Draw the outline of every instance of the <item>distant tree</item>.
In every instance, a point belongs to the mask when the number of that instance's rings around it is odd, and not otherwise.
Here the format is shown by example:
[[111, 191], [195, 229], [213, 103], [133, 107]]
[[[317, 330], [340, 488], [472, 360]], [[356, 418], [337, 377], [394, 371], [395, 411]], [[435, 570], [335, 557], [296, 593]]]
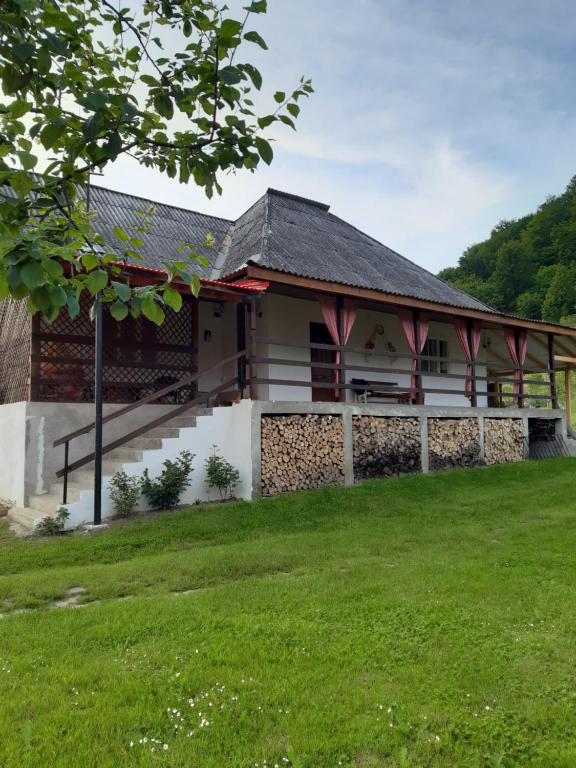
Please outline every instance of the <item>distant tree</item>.
[[526, 251], [521, 242], [512, 241], [505, 244], [499, 249], [495, 268], [491, 280], [498, 299], [499, 304], [497, 308], [511, 312], [515, 306], [517, 297], [530, 286], [532, 267]]
[[572, 287], [569, 281], [575, 281], [571, 269], [556, 274], [560, 264], [570, 268], [576, 264], [576, 177], [573, 177], [562, 195], [551, 196], [532, 214], [515, 221], [502, 221], [494, 228], [486, 241], [470, 246], [461, 257], [457, 266], [441, 272], [440, 277], [500, 310], [518, 313], [528, 317], [558, 319], [572, 307]]
[[575, 280], [576, 276], [574, 268], [560, 263], [556, 268], [555, 273], [548, 290], [543, 304], [542, 315], [543, 319], [553, 322], [560, 322], [561, 318], [572, 314], [576, 308], [576, 291]]
[[[244, 169], [254, 171], [260, 162], [271, 163], [273, 148], [264, 133], [275, 121], [293, 127], [300, 111], [298, 100], [312, 92], [311, 82], [302, 78], [294, 90], [274, 93], [274, 108], [257, 115], [252, 93], [261, 89], [263, 79], [257, 68], [239, 54], [248, 46], [268, 47], [260, 35], [248, 26], [255, 14], [266, 13], [266, 0], [248, 0], [243, 19], [230, 18], [227, 6], [208, 0], [148, 0], [133, 4], [137, 11], [111, 0], [3, 0], [0, 15], [0, 183], [11, 192], [0, 197], [0, 300], [7, 296], [27, 300], [30, 313], [42, 312], [50, 321], [65, 307], [72, 318], [78, 314], [80, 294], [101, 295], [116, 319], [143, 314], [156, 323], [163, 322], [165, 305], [177, 310], [183, 299], [169, 284], [177, 275], [197, 292], [199, 284], [193, 272], [196, 256], [191, 244], [181, 244], [188, 257], [166, 267], [169, 279], [161, 287], [132, 288], [117, 281], [120, 270], [111, 265], [119, 257], [109, 252], [79, 199], [79, 188], [85, 186], [91, 171], [102, 171], [124, 154], [172, 178], [203, 187], [208, 196], [220, 191], [219, 173]], [[116, 228], [124, 262], [140, 258], [141, 237]]]

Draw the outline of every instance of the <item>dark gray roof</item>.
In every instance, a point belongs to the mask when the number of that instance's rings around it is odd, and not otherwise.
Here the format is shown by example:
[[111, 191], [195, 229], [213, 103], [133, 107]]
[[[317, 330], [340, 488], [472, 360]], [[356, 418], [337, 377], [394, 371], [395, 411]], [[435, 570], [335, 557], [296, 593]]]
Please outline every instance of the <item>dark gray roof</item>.
[[[186, 256], [177, 250], [186, 241], [194, 246], [198, 254], [208, 259], [210, 265], [206, 268], [194, 265], [194, 270], [201, 278], [209, 278], [226, 234], [232, 224], [232, 221], [156, 202], [92, 185], [90, 197], [91, 208], [96, 212], [94, 228], [104, 239], [109, 249], [120, 254], [122, 250], [122, 244], [113, 233], [113, 226], [119, 226], [129, 233], [139, 236], [143, 241], [141, 266], [164, 269], [164, 264], [184, 260]], [[137, 214], [152, 208], [149, 220], [150, 230], [146, 235], [137, 235], [136, 228], [142, 225], [142, 218]], [[217, 243], [214, 249], [204, 248], [207, 233], [211, 233]]]
[[[159, 203], [93, 186], [91, 193], [92, 206], [97, 212], [95, 226], [111, 249], [122, 250], [112, 231], [115, 224], [130, 232], [142, 221], [136, 213], [152, 205], [151, 232], [144, 237], [143, 265], [162, 269], [163, 263], [183, 259], [177, 248], [184, 242], [192, 242], [209, 261], [209, 266], [199, 271], [200, 277], [225, 277], [252, 263], [275, 271], [363, 288], [367, 288], [401, 296], [418, 298], [452, 306], [494, 312], [491, 308], [433, 275], [331, 213], [328, 205], [271, 189], [235, 222]], [[208, 231], [216, 239], [216, 247], [208, 252], [202, 247]]]
[[331, 213], [327, 205], [271, 189], [237, 221], [235, 233], [221, 275], [232, 274], [249, 261], [276, 271], [409, 297], [413, 297], [453, 306], [493, 312], [491, 308], [433, 275]]

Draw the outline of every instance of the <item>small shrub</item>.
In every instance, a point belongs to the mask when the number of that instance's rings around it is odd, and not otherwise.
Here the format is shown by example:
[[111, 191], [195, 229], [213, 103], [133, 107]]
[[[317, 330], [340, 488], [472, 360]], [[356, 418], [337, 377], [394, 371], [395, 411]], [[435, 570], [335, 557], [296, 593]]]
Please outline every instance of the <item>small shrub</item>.
[[188, 451], [183, 451], [174, 461], [166, 460], [163, 464], [164, 468], [158, 478], [150, 479], [147, 468], [143, 473], [141, 486], [142, 492], [154, 509], [167, 509], [177, 505], [184, 490], [191, 482], [190, 477], [193, 470], [192, 463], [195, 455]]
[[37, 535], [44, 536], [54, 536], [62, 534], [64, 531], [65, 524], [70, 515], [68, 511], [63, 508], [60, 508], [55, 516], [46, 516], [38, 523], [37, 523], [34, 531]]
[[141, 482], [140, 478], [134, 476], [130, 476], [123, 470], [115, 473], [110, 482], [110, 496], [114, 509], [115, 515], [119, 517], [128, 517], [133, 513], [141, 494]]
[[210, 488], [217, 488], [221, 499], [225, 500], [232, 497], [232, 493], [240, 481], [240, 472], [218, 453], [217, 446], [213, 445], [213, 454], [206, 459], [206, 479], [207, 483]]

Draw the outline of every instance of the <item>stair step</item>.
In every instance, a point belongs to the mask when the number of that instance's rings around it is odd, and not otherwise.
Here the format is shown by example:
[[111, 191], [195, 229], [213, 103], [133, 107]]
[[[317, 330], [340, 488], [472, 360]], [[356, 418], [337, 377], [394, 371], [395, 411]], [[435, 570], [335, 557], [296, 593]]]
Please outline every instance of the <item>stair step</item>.
[[140, 462], [143, 456], [143, 452], [144, 451], [127, 446], [123, 446], [112, 451], [106, 454], [107, 459], [114, 462], [120, 461], [124, 463], [133, 463]]
[[35, 496], [31, 496], [29, 499], [29, 507], [37, 513], [36, 516], [40, 518], [49, 515], [55, 515], [62, 505], [62, 498], [61, 493], [51, 493]]
[[10, 522], [20, 526], [27, 531], [33, 530], [36, 521], [42, 518], [42, 514], [38, 512], [38, 510], [28, 507], [24, 508], [12, 507], [7, 516]]

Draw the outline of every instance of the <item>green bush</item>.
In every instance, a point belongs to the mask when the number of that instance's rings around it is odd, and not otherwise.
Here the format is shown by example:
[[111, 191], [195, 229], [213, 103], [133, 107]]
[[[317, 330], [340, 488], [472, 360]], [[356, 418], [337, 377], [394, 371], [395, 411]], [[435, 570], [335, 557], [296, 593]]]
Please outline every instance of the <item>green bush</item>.
[[217, 488], [221, 499], [225, 500], [232, 497], [232, 493], [240, 481], [240, 472], [218, 453], [217, 446], [213, 445], [213, 454], [206, 459], [206, 482], [210, 488]]
[[137, 504], [141, 494], [141, 482], [140, 478], [134, 476], [130, 476], [123, 470], [115, 473], [110, 482], [110, 496], [114, 509], [115, 515], [119, 517], [127, 517], [132, 514]]
[[142, 492], [154, 509], [168, 509], [177, 505], [184, 490], [191, 482], [190, 477], [193, 470], [191, 465], [195, 455], [188, 451], [183, 451], [174, 461], [166, 460], [163, 464], [164, 469], [157, 478], [151, 479], [146, 468], [143, 473], [141, 485]]
[[64, 531], [65, 524], [70, 515], [66, 509], [60, 508], [55, 516], [45, 516], [40, 522], [36, 524], [34, 531], [38, 536], [54, 536], [62, 534]]

